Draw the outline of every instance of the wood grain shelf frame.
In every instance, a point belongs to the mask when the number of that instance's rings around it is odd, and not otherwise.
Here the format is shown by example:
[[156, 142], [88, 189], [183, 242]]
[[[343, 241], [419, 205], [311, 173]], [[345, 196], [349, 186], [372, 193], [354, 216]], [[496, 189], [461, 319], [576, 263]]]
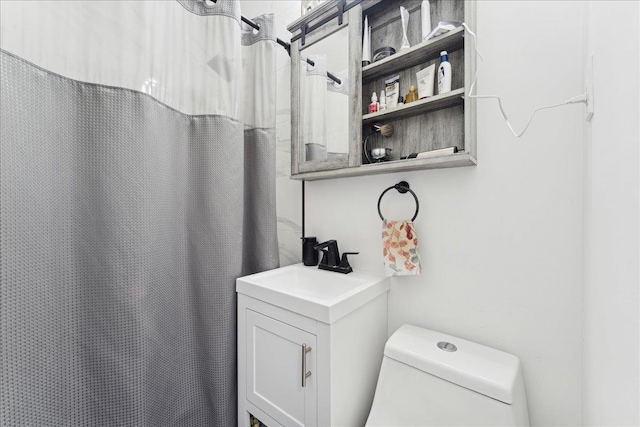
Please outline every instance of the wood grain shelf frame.
[[[292, 170], [291, 179], [309, 181], [407, 171], [473, 166], [477, 164], [477, 100], [464, 95], [472, 83], [477, 61], [473, 40], [462, 26], [425, 42], [420, 42], [420, 0], [366, 0], [349, 11], [350, 40], [349, 53], [349, 77], [351, 104], [349, 112], [349, 161], [332, 164], [328, 162], [300, 162], [298, 157], [300, 148], [297, 144], [300, 130], [296, 117], [292, 118]], [[404, 94], [415, 81], [415, 73], [430, 64], [437, 63], [442, 50], [448, 51], [453, 62], [454, 90], [445, 94], [437, 95], [376, 113], [366, 114], [370, 94], [384, 88], [384, 79], [397, 74], [401, 75], [399, 93]], [[362, 38], [364, 14], [368, 16], [368, 22], [372, 27], [372, 49], [388, 46], [398, 48], [401, 40], [399, 6], [407, 7], [411, 15], [408, 37], [412, 47], [362, 68]], [[473, 31], [476, 27], [476, 0], [431, 0], [431, 19], [433, 24], [443, 21], [465, 22]], [[363, 153], [363, 137], [373, 124], [394, 123], [395, 133], [385, 141], [393, 151], [388, 161], [367, 164]], [[458, 148], [457, 153], [430, 158], [399, 159], [410, 154], [434, 150], [454, 146]], [[332, 30], [327, 26], [308, 36], [307, 43], [312, 43], [328, 34]], [[292, 52], [292, 71], [298, 66], [299, 51]], [[292, 78], [292, 106], [297, 104], [296, 91], [297, 85]], [[295, 44], [291, 46], [298, 50], [302, 47]], [[317, 16], [323, 15], [319, 9]], [[367, 99], [363, 99], [365, 91]]]
[[347, 168], [331, 171], [320, 171], [300, 174], [292, 177], [292, 179], [309, 181], [333, 178], [339, 178], [370, 175], [386, 173], [430, 169], [437, 169], [459, 167], [472, 166], [476, 165], [476, 160], [469, 153], [463, 152], [459, 152], [453, 154], [423, 159], [413, 159], [399, 160], [368, 164], [365, 164], [358, 167]]
[[464, 88], [460, 88], [447, 93], [422, 99], [390, 109], [364, 115], [362, 119], [363, 125], [367, 126], [376, 123], [384, 123], [403, 119], [423, 114], [441, 109], [463, 104], [464, 102]]

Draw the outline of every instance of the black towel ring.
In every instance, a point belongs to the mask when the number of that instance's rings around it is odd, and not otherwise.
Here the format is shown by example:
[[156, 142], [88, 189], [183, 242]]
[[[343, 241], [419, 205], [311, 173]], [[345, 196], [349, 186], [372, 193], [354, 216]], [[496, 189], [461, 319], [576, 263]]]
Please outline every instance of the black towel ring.
[[383, 197], [389, 190], [394, 189], [403, 194], [407, 192], [410, 192], [414, 198], [416, 203], [416, 210], [412, 220], [413, 221], [415, 220], [418, 214], [419, 208], [419, 202], [417, 197], [415, 193], [410, 188], [409, 183], [405, 181], [402, 181], [397, 184], [388, 188], [383, 191], [378, 200], [378, 212], [380, 217], [383, 221], [385, 220], [381, 212], [380, 205], [381, 201]]

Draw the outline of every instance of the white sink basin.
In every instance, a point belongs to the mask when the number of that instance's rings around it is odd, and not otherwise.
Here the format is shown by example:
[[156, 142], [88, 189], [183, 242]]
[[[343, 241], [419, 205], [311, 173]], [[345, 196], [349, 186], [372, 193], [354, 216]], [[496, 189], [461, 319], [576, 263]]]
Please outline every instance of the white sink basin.
[[302, 264], [297, 264], [239, 278], [236, 282], [236, 288], [237, 292], [317, 320], [328, 324], [332, 323], [380, 295], [389, 290], [389, 283], [386, 277], [357, 272], [345, 274], [320, 270], [316, 267], [307, 267]]

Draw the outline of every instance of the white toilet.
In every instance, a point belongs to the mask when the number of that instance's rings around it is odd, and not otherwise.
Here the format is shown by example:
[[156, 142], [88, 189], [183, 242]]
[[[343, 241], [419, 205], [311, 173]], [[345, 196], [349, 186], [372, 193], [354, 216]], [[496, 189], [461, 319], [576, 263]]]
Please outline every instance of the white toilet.
[[527, 405], [519, 359], [513, 355], [462, 339], [410, 325], [404, 325], [395, 332], [386, 343], [383, 360], [373, 403], [366, 426], [529, 426]]

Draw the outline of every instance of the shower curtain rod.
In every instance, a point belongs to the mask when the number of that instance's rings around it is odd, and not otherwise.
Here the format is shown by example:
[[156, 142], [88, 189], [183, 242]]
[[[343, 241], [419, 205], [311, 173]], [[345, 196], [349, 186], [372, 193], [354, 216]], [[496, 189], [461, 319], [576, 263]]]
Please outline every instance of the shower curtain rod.
[[[259, 30], [260, 26], [256, 23], [242, 15], [241, 16], [241, 20], [248, 25], [254, 29]], [[276, 40], [278, 44], [280, 44], [287, 52], [290, 57], [291, 51], [290, 53], [291, 48], [289, 43], [278, 38]], [[342, 80], [331, 73], [327, 71], [327, 77], [332, 80], [339, 85], [342, 83]], [[315, 62], [310, 59], [306, 58], [306, 62], [311, 66], [315, 66]], [[214, 3], [217, 3], [217, 0], [210, 0]]]
[[[260, 26], [256, 23], [247, 18], [243, 15], [241, 15], [241, 20], [253, 28], [259, 31]], [[290, 44], [284, 41], [279, 38], [275, 39], [279, 45], [280, 44], [287, 52], [290, 56], [290, 48], [291, 50]], [[337, 77], [331, 73], [327, 71], [327, 77], [332, 80], [339, 85], [342, 83], [341, 79]], [[307, 59], [301, 58], [304, 60], [311, 66], [315, 66], [315, 62], [310, 59], [306, 58]]]

